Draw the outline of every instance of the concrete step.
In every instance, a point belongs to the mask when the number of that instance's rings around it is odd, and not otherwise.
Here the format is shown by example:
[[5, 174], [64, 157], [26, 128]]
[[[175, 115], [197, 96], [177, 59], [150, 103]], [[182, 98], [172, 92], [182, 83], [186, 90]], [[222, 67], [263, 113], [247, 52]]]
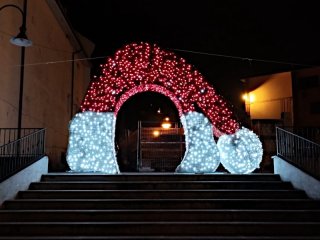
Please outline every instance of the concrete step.
[[267, 189], [271, 190], [284, 189], [293, 189], [291, 183], [287, 182], [275, 181], [138, 181], [132, 182], [110, 181], [73, 181], [59, 181], [57, 182], [41, 182], [31, 183], [29, 189], [32, 190], [131, 190], [135, 189], [148, 190], [154, 189], [158, 190], [179, 189], [227, 189], [231, 190], [236, 189]]
[[46, 236], [50, 233], [50, 236], [101, 236], [105, 235], [110, 236], [194, 236], [280, 236], [320, 236], [320, 222], [272, 222], [274, 223], [266, 222], [137, 222], [92, 222], [88, 223], [70, 222], [53, 222], [49, 223], [39, 222], [0, 222], [0, 236]]
[[255, 198], [256, 199], [290, 199], [294, 198], [303, 199], [307, 198], [306, 194], [302, 191], [294, 190], [227, 190], [223, 189], [217, 190], [175, 190], [169, 189], [171, 190], [36, 190], [20, 191], [18, 194], [18, 198], [23, 199], [64, 199], [137, 199], [141, 198], [150, 199], [192, 199], [197, 198], [208, 199], [221, 198], [230, 199], [234, 198], [239, 199]]
[[4, 202], [5, 209], [95, 209], [93, 210], [102, 209], [316, 209], [320, 209], [320, 201], [316, 201], [307, 199], [108, 199], [110, 200], [102, 199], [24, 199], [17, 199]]
[[42, 182], [31, 184], [29, 190], [19, 192], [17, 200], [5, 201], [0, 212], [0, 239], [142, 239], [246, 239], [251, 240], [258, 239], [283, 240], [291, 239], [303, 240], [320, 239], [320, 201], [309, 200], [304, 192], [293, 189], [292, 184], [280, 181], [280, 176], [271, 174], [252, 174], [244, 175], [222, 174], [123, 174], [116, 175], [95, 174], [47, 174], [42, 177]]
[[43, 175], [41, 181], [47, 182], [48, 181], [55, 181], [53, 182], [62, 181], [127, 181], [125, 182], [132, 181], [188, 181], [281, 181], [280, 176], [276, 174], [253, 174], [230, 174], [226, 173], [222, 174], [184, 174], [170, 173], [160, 174], [151, 173], [153, 174], [137, 173], [124, 173], [116, 175], [101, 174], [97, 174], [87, 173], [88, 174], [80, 173], [51, 173]]
[[14, 221], [29, 222], [35, 221], [40, 222], [108, 222], [116, 221], [117, 222], [124, 222], [128, 221], [133, 222], [164, 221], [162, 222], [173, 221], [177, 222], [182, 221], [186, 222], [205, 221], [212, 222], [237, 221], [278, 222], [303, 222], [305, 221], [320, 222], [320, 210], [245, 210], [234, 209], [216, 210], [196, 210], [184, 209], [180, 210], [156, 209], [149, 210], [141, 209], [135, 210], [4, 210], [0, 211], [0, 222]]
[[25, 236], [21, 237], [17, 236], [11, 236], [1, 237], [0, 235], [0, 240], [4, 239], [7, 240], [63, 240], [80, 240], [78, 239], [85, 240], [102, 240], [100, 239], [109, 240], [142, 240], [140, 239], [149, 240], [245, 240], [303, 240], [319, 240], [318, 236], [277, 236], [147, 236], [142, 236], [53, 236], [55, 237], [47, 236]]

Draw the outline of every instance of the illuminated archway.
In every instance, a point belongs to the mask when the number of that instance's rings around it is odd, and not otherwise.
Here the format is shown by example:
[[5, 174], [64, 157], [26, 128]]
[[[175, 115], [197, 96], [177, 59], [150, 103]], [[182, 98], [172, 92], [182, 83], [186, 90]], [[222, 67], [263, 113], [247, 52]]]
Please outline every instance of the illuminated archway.
[[[169, 171], [173, 172], [180, 163], [185, 153], [185, 147], [183, 143], [177, 143], [185, 137], [177, 135], [183, 134], [181, 120], [181, 113], [179, 114], [178, 106], [161, 91], [153, 91], [148, 88], [148, 91], [132, 91], [136, 94], [131, 94], [126, 96], [126, 100], [122, 102], [116, 113], [116, 124], [115, 141], [117, 153], [117, 162], [121, 172], [144, 171], [151, 170], [155, 172]], [[169, 129], [162, 127], [163, 121], [168, 121], [170, 125]], [[136, 140], [140, 140], [138, 146]], [[163, 143], [168, 141], [168, 145]], [[166, 151], [163, 151], [165, 147]]]
[[[187, 149], [186, 154], [178, 170], [182, 172], [213, 172], [219, 163], [221, 154], [221, 162], [225, 161], [229, 163], [235, 161], [226, 153], [220, 154], [213, 139], [212, 128], [217, 138], [226, 133], [232, 140], [234, 148], [238, 148], [238, 141], [234, 140], [240, 129], [240, 125], [236, 120], [226, 102], [204, 78], [201, 74], [182, 58], [178, 58], [174, 53], [161, 49], [156, 45], [146, 43], [134, 44], [127, 45], [115, 53], [114, 57], [108, 58], [105, 64], [101, 65], [102, 75], [94, 78], [82, 104], [81, 109], [82, 113], [76, 115], [70, 126], [70, 137], [67, 160], [73, 170], [86, 170], [101, 171], [113, 173], [119, 172], [114, 155], [114, 148], [111, 143], [114, 138], [114, 127], [117, 112], [124, 101], [137, 92], [154, 91], [161, 93], [170, 98], [178, 108], [185, 129], [189, 129], [186, 133]], [[254, 160], [248, 157], [243, 172], [252, 171], [256, 166], [257, 159]], [[104, 132], [111, 139], [107, 141], [111, 144], [107, 149], [105, 145]], [[103, 135], [90, 141], [90, 132], [95, 135], [99, 133]], [[200, 108], [204, 115], [195, 113], [196, 106]], [[73, 141], [76, 137], [82, 140], [77, 143]], [[101, 160], [96, 160], [95, 153], [99, 156]], [[84, 116], [93, 119], [89, 120], [83, 119]], [[78, 128], [83, 129], [83, 133], [78, 132]], [[78, 126], [82, 120], [84, 122], [82, 126]], [[89, 146], [82, 144], [84, 140]], [[227, 145], [222, 144], [221, 149]], [[258, 157], [263, 155], [259, 153]], [[208, 158], [209, 162], [204, 159]]]
[[182, 58], [178, 58], [174, 53], [161, 49], [156, 45], [151, 45], [147, 43], [131, 44], [117, 51], [113, 58], [108, 58], [106, 63], [101, 66], [102, 70], [102, 75], [96, 78], [92, 83], [81, 107], [81, 111], [108, 112], [116, 112], [115, 108], [123, 94], [127, 94], [128, 91], [139, 86], [143, 87], [150, 84], [161, 87], [174, 94], [175, 101], [178, 101], [184, 114], [195, 110], [195, 104], [198, 105], [213, 125], [223, 133], [230, 134], [234, 133], [239, 129], [239, 125], [228, 107], [226, 102], [203, 77], [202, 75]]
[[132, 89], [126, 92], [125, 94], [121, 95], [120, 99], [118, 101], [115, 106], [115, 114], [116, 116], [121, 107], [124, 103], [126, 101], [131, 97], [136, 94], [143, 92], [156, 92], [162, 94], [167, 97], [173, 102], [177, 109], [180, 117], [181, 117], [183, 113], [182, 108], [179, 101], [176, 99], [174, 94], [169, 91], [165, 88], [164, 87], [153, 84], [144, 84], [146, 85], [142, 85], [135, 87]]

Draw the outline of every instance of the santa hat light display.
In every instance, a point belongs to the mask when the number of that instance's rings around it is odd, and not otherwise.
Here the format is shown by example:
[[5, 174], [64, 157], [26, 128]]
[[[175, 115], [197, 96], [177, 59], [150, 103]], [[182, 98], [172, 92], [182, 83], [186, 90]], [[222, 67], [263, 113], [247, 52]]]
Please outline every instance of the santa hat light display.
[[[101, 65], [102, 74], [93, 80], [81, 107], [82, 112], [77, 114], [70, 124], [70, 134], [67, 160], [72, 170], [79, 171], [84, 170], [99, 171], [109, 173], [119, 173], [114, 148], [115, 121], [118, 111], [126, 100], [137, 93], [147, 91], [157, 92], [165, 95], [171, 99], [177, 107], [185, 129], [187, 149], [183, 160], [177, 170], [179, 172], [214, 172], [220, 161], [231, 173], [249, 173], [259, 166], [262, 158], [262, 151], [261, 142], [253, 132], [246, 129], [241, 129], [227, 103], [204, 78], [203, 76], [182, 58], [178, 58], [174, 53], [161, 49], [156, 45], [146, 43], [134, 44], [127, 45], [115, 53], [114, 57], [107, 58], [106, 64]], [[221, 138], [216, 145], [213, 138], [212, 129], [216, 136]], [[203, 115], [195, 112], [196, 106], [201, 109]], [[105, 139], [107, 134], [108, 140], [96, 139], [101, 137]], [[99, 135], [91, 136], [97, 130]], [[96, 126], [94, 131], [92, 124]], [[195, 124], [200, 122], [199, 127]]]

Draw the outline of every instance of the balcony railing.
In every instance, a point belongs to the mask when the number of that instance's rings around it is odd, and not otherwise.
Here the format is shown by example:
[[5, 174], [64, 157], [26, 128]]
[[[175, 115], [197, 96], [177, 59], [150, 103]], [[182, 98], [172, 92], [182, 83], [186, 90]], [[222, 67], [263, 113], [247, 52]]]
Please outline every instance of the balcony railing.
[[[0, 129], [0, 135], [1, 139], [0, 146], [0, 182], [4, 180], [26, 167], [43, 157], [45, 153], [45, 129], [21, 129], [21, 133], [18, 135], [18, 129]], [[21, 138], [17, 139], [20, 134]]]
[[320, 145], [296, 134], [278, 127], [277, 126], [276, 131], [277, 155], [282, 158], [291, 163], [300, 169], [313, 176], [320, 180]]

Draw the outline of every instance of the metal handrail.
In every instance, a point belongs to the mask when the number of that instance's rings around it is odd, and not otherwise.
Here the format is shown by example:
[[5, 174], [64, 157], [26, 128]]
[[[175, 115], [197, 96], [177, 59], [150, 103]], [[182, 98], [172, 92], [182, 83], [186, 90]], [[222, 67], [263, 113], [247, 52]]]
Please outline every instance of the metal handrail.
[[0, 147], [0, 182], [4, 180], [38, 160], [44, 156], [45, 152], [45, 129], [32, 129], [33, 132], [25, 135], [21, 138], [7, 143], [1, 146]]
[[[18, 139], [19, 133], [18, 135], [19, 129], [17, 128], [0, 128], [0, 146], [1, 146], [14, 141]], [[30, 134], [36, 131], [41, 130], [41, 128], [23, 128], [21, 129], [20, 130], [20, 138]]]
[[320, 179], [320, 145], [312, 141], [291, 132], [278, 127], [276, 127], [276, 135], [277, 155], [282, 158], [291, 163], [300, 169], [317, 178]]
[[305, 127], [287, 126], [283, 126], [282, 128], [292, 133], [309, 140], [318, 144], [320, 143], [320, 127]]

